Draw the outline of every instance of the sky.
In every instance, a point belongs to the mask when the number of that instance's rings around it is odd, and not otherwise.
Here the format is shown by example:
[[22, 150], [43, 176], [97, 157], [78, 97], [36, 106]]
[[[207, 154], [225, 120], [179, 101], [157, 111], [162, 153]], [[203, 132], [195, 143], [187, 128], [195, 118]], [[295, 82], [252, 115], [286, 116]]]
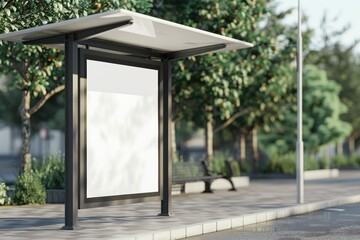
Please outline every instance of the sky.
[[[328, 19], [330, 20], [338, 16], [338, 19], [334, 22], [329, 20], [332, 24], [328, 27], [334, 29], [339, 29], [349, 23], [351, 27], [341, 39], [342, 43], [345, 45], [349, 45], [356, 39], [360, 39], [360, 0], [301, 0], [302, 12], [308, 16], [309, 20], [308, 24], [311, 28], [315, 29], [315, 35], [314, 42], [315, 46], [319, 40], [320, 24], [325, 11], [327, 12]], [[284, 10], [293, 7], [297, 8], [298, 4], [298, 0], [277, 0], [278, 4], [278, 10]], [[295, 10], [293, 15], [286, 19], [290, 23], [297, 22], [297, 10]], [[360, 53], [360, 43], [356, 49], [356, 53]]]

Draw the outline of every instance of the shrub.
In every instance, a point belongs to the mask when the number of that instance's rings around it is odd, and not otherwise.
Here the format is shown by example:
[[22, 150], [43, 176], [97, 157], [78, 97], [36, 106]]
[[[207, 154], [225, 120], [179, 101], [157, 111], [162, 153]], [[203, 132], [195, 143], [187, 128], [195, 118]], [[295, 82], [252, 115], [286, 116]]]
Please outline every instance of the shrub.
[[211, 163], [209, 167], [210, 171], [217, 174], [225, 176], [227, 175], [226, 161], [230, 161], [230, 165], [232, 169], [233, 173], [233, 176], [240, 176], [240, 167], [237, 161], [234, 159], [229, 151], [216, 151], [211, 161]]
[[276, 154], [272, 154], [267, 164], [262, 168], [262, 172], [267, 173], [279, 173], [288, 174], [295, 173], [296, 165], [296, 157], [295, 153], [288, 153], [286, 154], [279, 154], [281, 155]]
[[17, 178], [15, 182], [14, 189], [13, 201], [14, 203], [19, 205], [32, 204], [45, 204], [46, 196], [44, 188], [38, 176], [32, 172], [29, 173], [27, 172], [23, 173], [21, 173]]
[[332, 161], [332, 167], [341, 167], [346, 166], [347, 162], [346, 157], [343, 155], [341, 155], [337, 154], [339, 155], [334, 155], [332, 158], [331, 163]]
[[[272, 154], [269, 161], [262, 170], [262, 172], [267, 173], [275, 173], [292, 174], [296, 173], [296, 153], [289, 153], [285, 154]], [[328, 165], [326, 160], [324, 159], [316, 160], [315, 158], [309, 157], [304, 157], [304, 171], [312, 170], [316, 170], [321, 168], [325, 168], [326, 165]]]
[[319, 168], [322, 169], [328, 169], [332, 167], [330, 163], [330, 161], [329, 161], [325, 158], [320, 158], [319, 163]]
[[335, 167], [340, 167], [338, 168], [347, 167], [355, 167], [360, 165], [360, 156], [355, 154], [351, 155], [353, 156], [348, 157], [344, 155], [335, 155], [332, 159], [332, 166]]
[[243, 173], [251, 174], [252, 172], [252, 166], [247, 162], [243, 162], [245, 163], [240, 163], [240, 168]]
[[56, 154], [58, 155], [53, 155], [48, 157], [47, 159], [39, 160], [34, 159], [32, 163], [32, 169], [34, 173], [38, 175], [42, 183], [46, 189], [64, 189], [65, 187], [65, 174], [64, 155], [60, 154]]
[[355, 153], [353, 154], [352, 155], [348, 157], [348, 166], [351, 167], [355, 167], [360, 166], [360, 155], [359, 155]]
[[225, 161], [225, 160], [223, 156], [216, 156], [216, 155], [212, 158], [210, 167], [209, 167], [211, 172], [216, 173], [221, 175], [225, 175], [226, 174]]
[[350, 158], [351, 158], [352, 162], [354, 162], [355, 165], [356, 163], [356, 166], [360, 166], [360, 154], [356, 153], [352, 154]]
[[318, 161], [315, 159], [311, 157], [307, 158], [304, 158], [304, 171], [311, 170], [316, 170], [320, 168], [320, 161], [322, 161], [322, 164], [325, 164], [326, 160], [322, 160]]
[[9, 205], [11, 204], [11, 200], [8, 196], [7, 198], [7, 191], [9, 188], [5, 185], [6, 184], [1, 182], [0, 185], [0, 205]]
[[240, 169], [239, 164], [236, 160], [232, 159], [230, 161], [230, 165], [232, 169], [233, 173], [233, 176], [240, 176], [241, 174], [241, 173]]

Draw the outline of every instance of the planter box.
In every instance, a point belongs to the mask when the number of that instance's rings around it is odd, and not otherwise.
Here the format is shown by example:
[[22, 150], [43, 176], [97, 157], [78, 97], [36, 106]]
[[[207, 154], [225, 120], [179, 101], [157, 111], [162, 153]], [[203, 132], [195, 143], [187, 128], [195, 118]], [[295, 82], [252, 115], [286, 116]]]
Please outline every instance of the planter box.
[[248, 187], [250, 184], [250, 180], [248, 176], [241, 176], [239, 177], [232, 177], [232, 180], [235, 186], [235, 188]]
[[[65, 190], [63, 189], [46, 189], [46, 203], [64, 203], [65, 201]], [[15, 190], [11, 189], [7, 191], [7, 196], [11, 198], [13, 197], [13, 193], [14, 191]]]
[[323, 179], [326, 178], [335, 178], [339, 176], [339, 170], [337, 169], [324, 169], [320, 170], [316, 170], [306, 171], [304, 173], [304, 179], [307, 180]]
[[181, 184], [173, 184], [172, 187], [172, 195], [180, 195], [182, 190], [183, 185]]
[[[327, 179], [325, 178], [335, 178], [339, 176], [339, 169], [322, 169], [320, 170], [314, 170], [304, 171], [304, 180]], [[253, 179], [296, 179], [296, 174], [258, 174], [250, 176]]]
[[[231, 189], [231, 185], [229, 181], [225, 179], [216, 179], [211, 185], [211, 189], [216, 190]], [[231, 178], [234, 184], [235, 188], [248, 187], [249, 185], [249, 177], [245, 176], [240, 176], [242, 177], [233, 177]]]
[[191, 182], [185, 183], [184, 188], [184, 193], [200, 193], [204, 191], [205, 189], [205, 183], [203, 181], [200, 181], [196, 182]]
[[63, 189], [46, 189], [46, 203], [64, 203], [65, 201], [65, 190]]

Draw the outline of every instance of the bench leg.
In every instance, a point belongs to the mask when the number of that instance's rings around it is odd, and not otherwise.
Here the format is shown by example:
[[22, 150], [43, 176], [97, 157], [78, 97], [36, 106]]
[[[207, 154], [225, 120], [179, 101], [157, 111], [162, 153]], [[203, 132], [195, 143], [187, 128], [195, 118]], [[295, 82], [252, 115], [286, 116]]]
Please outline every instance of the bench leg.
[[234, 184], [231, 178], [232, 177], [227, 177], [224, 179], [226, 179], [230, 182], [231, 186], [231, 190], [230, 188], [229, 191], [237, 191], [237, 189], [236, 189]]
[[213, 193], [213, 191], [211, 189], [211, 182], [209, 181], [205, 181], [205, 191], [204, 189], [203, 193]]

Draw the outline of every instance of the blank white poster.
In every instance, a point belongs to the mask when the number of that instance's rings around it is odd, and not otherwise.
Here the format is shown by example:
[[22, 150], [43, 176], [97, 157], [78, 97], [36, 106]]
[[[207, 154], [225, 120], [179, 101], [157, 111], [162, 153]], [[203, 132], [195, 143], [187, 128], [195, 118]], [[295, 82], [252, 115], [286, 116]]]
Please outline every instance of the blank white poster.
[[87, 134], [86, 138], [87, 144], [87, 198], [102, 197], [157, 192], [159, 187], [158, 124], [158, 70], [137, 67], [90, 60], [87, 60]]

